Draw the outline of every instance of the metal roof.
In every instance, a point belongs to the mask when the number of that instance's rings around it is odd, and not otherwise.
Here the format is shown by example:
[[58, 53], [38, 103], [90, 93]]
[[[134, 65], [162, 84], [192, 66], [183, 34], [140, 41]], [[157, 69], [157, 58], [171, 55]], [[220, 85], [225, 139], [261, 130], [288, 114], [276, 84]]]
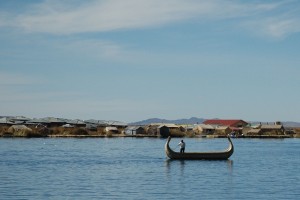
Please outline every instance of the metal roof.
[[29, 121], [32, 119], [22, 116], [14, 116], [12, 117], [8, 117], [10, 120], [15, 121]]
[[99, 125], [104, 125], [104, 126], [108, 125], [107, 121], [103, 120], [100, 120], [91, 119], [87, 120], [84, 120], [85, 123]]
[[65, 123], [65, 121], [59, 118], [49, 117], [44, 117], [46, 118], [41, 118], [44, 120], [49, 123]]
[[6, 117], [2, 117], [4, 118], [0, 118], [0, 124], [13, 124], [13, 122], [9, 121], [10, 120]]
[[107, 121], [108, 124], [112, 126], [127, 126], [127, 123], [122, 122], [118, 121]]
[[79, 125], [79, 124], [83, 125], [86, 124], [83, 120], [75, 119], [76, 120], [66, 119], [66, 123], [71, 124], [75, 124]]
[[35, 118], [27, 122], [30, 123], [44, 123], [48, 122], [44, 119], [39, 118]]
[[86, 123], [99, 125], [110, 126], [127, 126], [127, 123], [122, 122], [118, 121], [109, 120], [109, 121], [104, 120], [100, 120], [91, 119], [83, 121]]
[[140, 128], [144, 128], [141, 126], [128, 126], [130, 127], [126, 127], [125, 130], [132, 131], [134, 131]]

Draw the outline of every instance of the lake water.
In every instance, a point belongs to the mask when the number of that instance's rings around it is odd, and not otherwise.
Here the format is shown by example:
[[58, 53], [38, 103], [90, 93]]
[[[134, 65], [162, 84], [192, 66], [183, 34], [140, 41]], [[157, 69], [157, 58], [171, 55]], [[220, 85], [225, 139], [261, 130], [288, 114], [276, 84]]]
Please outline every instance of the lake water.
[[[10, 139], [2, 138], [0, 142], [0, 199], [114, 199], [259, 199], [300, 199], [300, 139], [232, 139], [236, 150], [230, 159], [225, 161], [172, 161], [167, 158], [164, 151], [164, 146], [166, 139], [148, 138], [90, 138], [84, 139], [64, 138]], [[224, 139], [206, 139], [186, 138], [186, 151], [224, 150], [228, 145], [228, 141]], [[170, 145], [174, 150], [180, 139], [175, 138], [170, 141]]]

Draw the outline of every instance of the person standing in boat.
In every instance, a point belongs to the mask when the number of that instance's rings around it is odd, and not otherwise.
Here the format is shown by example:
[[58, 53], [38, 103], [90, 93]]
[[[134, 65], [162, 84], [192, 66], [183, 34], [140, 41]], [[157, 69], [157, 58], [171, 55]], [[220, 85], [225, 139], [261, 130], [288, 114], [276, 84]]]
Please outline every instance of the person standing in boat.
[[177, 145], [180, 146], [180, 153], [184, 153], [185, 149], [185, 143], [182, 139], [181, 142]]

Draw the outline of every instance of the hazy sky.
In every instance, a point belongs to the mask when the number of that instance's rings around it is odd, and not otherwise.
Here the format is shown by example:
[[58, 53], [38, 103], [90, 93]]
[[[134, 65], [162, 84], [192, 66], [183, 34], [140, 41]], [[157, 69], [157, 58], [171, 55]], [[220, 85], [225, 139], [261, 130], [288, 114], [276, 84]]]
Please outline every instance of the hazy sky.
[[0, 0], [0, 115], [23, 115], [29, 117], [46, 117], [50, 116], [68, 118], [114, 120], [130, 122], [156, 117], [167, 119], [174, 119], [195, 117], [235, 119], [267, 121], [300, 121], [300, 1], [296, 0], [227, 0], [112, 0], [108, 1], [102, 0]]

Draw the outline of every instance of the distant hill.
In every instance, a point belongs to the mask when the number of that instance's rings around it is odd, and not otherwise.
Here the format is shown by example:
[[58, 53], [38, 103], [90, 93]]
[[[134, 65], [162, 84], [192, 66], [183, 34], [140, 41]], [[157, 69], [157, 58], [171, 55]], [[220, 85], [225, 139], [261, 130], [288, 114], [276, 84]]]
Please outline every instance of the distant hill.
[[[156, 118], [152, 118], [140, 121], [129, 123], [129, 125], [147, 125], [153, 123], [164, 123], [183, 124], [199, 124], [203, 123], [206, 119], [202, 118], [192, 117], [188, 119], [183, 119], [171, 120]], [[286, 122], [282, 122], [283, 126], [286, 127], [300, 127], [300, 122], [284, 121]], [[252, 121], [248, 121], [248, 123], [255, 124], [260, 124], [258, 123], [267, 124], [272, 124], [275, 122], [262, 122]]]
[[[203, 122], [208, 119], [202, 118], [192, 117], [188, 119], [181, 119], [171, 120], [156, 118], [152, 118], [140, 121], [129, 123], [127, 124], [130, 125], [147, 125], [153, 123], [163, 123], [182, 124], [199, 124], [203, 123]], [[284, 127], [292, 127], [290, 128], [299, 127], [300, 129], [300, 122], [287, 121], [283, 121], [280, 123], [282, 123]], [[255, 124], [260, 124], [258, 123], [267, 124], [272, 124], [275, 122], [267, 122], [251, 121], [247, 121], [248, 123]], [[10, 118], [14, 116], [0, 116], [0, 119], [5, 117]], [[215, 119], [217, 119], [216, 117]]]
[[289, 121], [285, 122], [282, 122], [282, 124], [286, 127], [300, 127], [300, 123], [298, 122], [294, 122]]
[[129, 123], [129, 125], [147, 125], [153, 123], [165, 123], [182, 124], [194, 124], [201, 123], [206, 120], [202, 118], [192, 117], [189, 119], [183, 119], [171, 120], [155, 118], [151, 118], [146, 120], [139, 121], [137, 122]]

